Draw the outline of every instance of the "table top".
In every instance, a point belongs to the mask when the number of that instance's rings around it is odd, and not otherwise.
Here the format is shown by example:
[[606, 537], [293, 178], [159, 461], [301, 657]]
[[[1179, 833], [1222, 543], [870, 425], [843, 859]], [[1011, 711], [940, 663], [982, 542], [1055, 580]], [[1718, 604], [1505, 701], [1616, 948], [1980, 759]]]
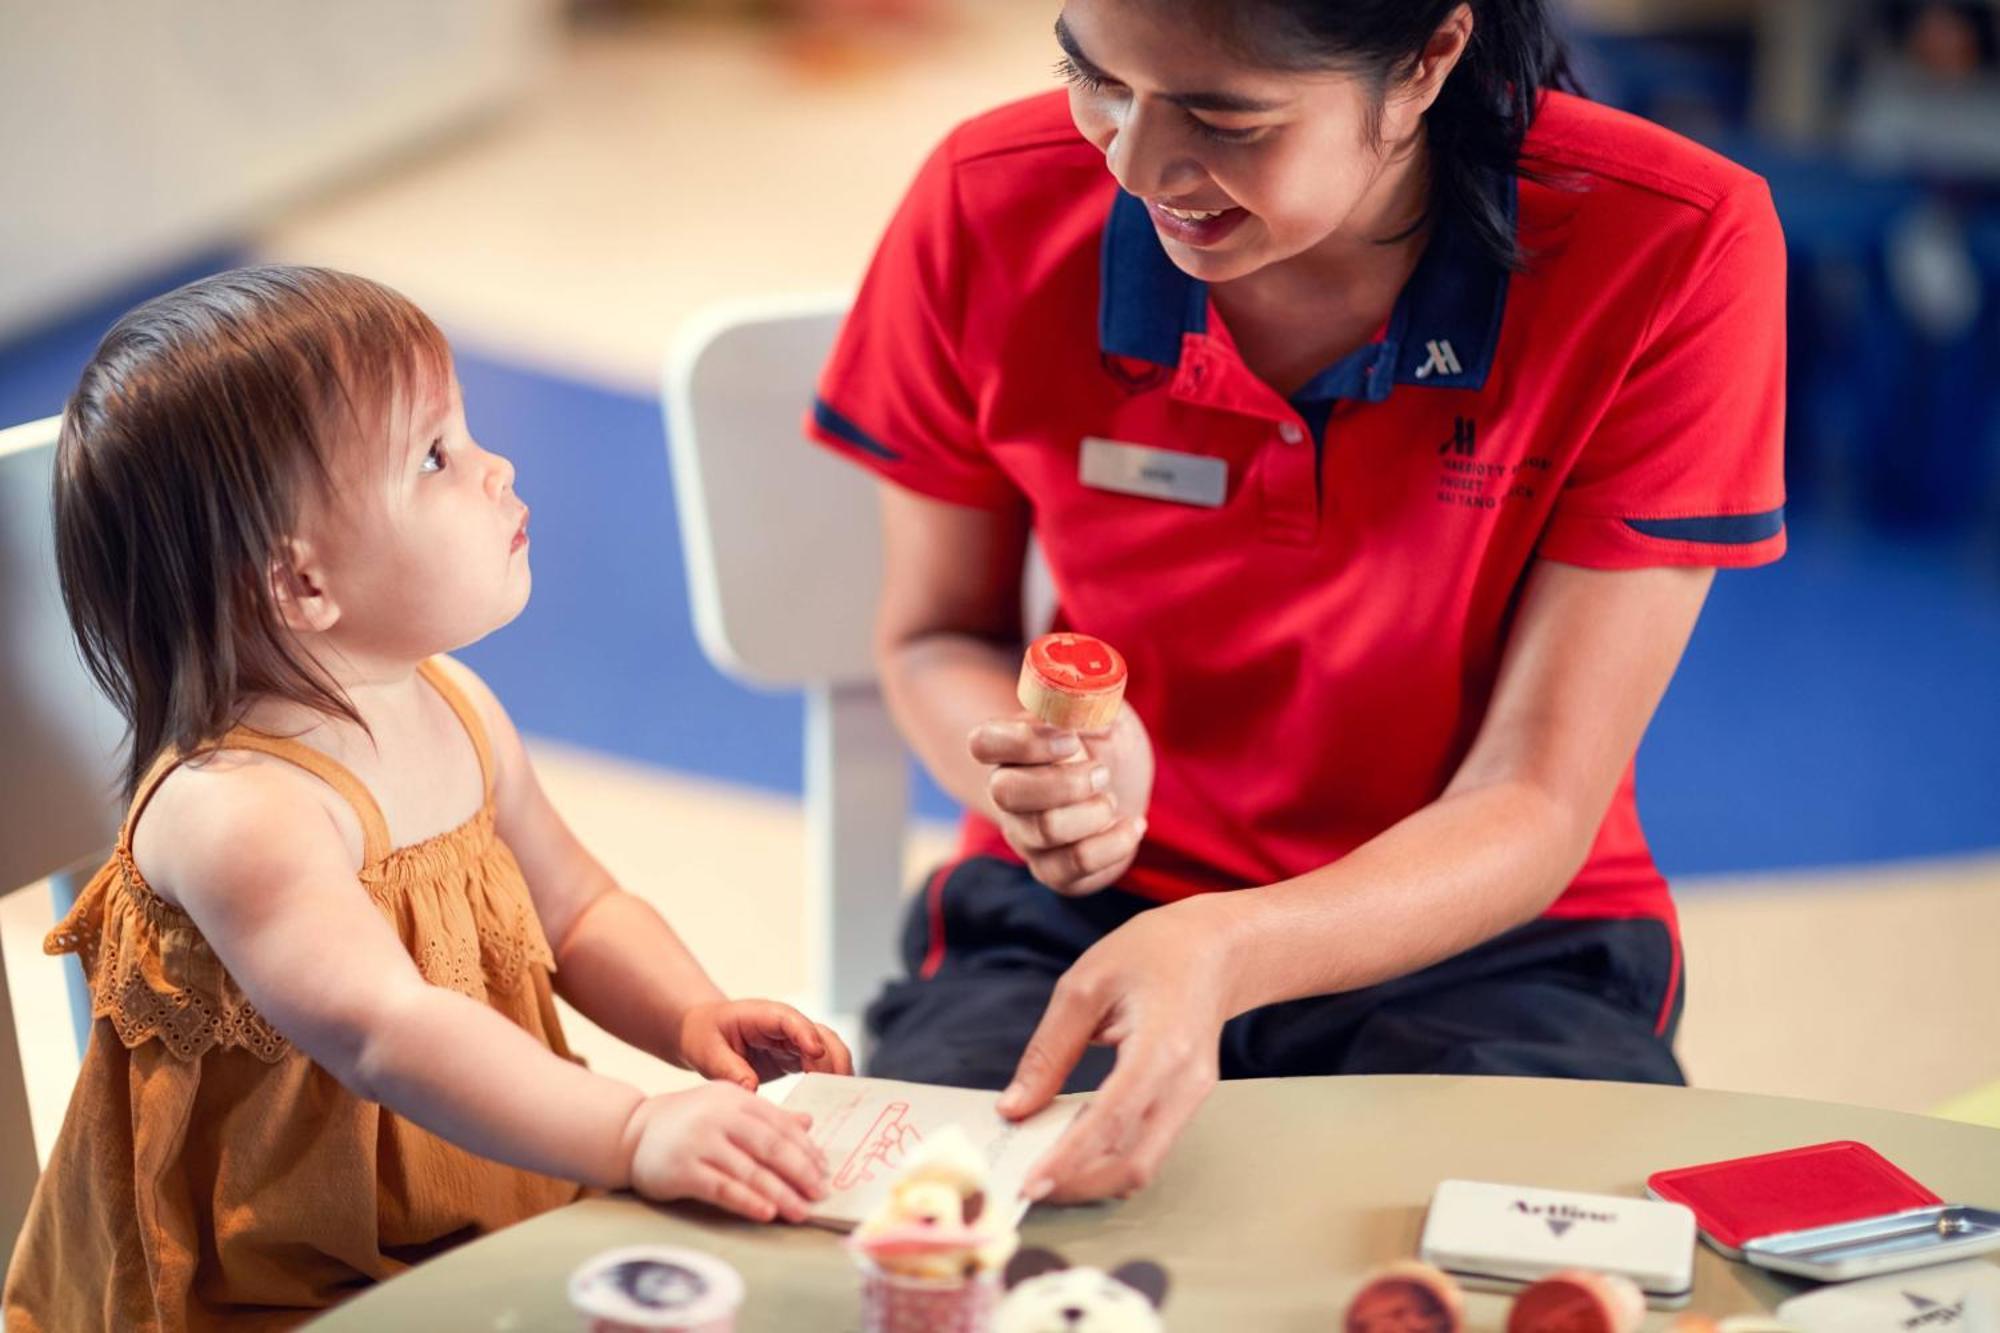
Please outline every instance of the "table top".
[[[1553, 1080], [1440, 1076], [1352, 1077], [1224, 1082], [1209, 1100], [1148, 1192], [1121, 1203], [1035, 1210], [1023, 1226], [1023, 1243], [1054, 1248], [1072, 1261], [1109, 1268], [1134, 1257], [1160, 1261], [1173, 1279], [1165, 1308], [1169, 1329], [1232, 1329], [1247, 1333], [1324, 1333], [1369, 1270], [1414, 1255], [1429, 1198], [1440, 1179], [1460, 1178], [1642, 1197], [1645, 1178], [1657, 1170], [1837, 1139], [1866, 1141], [1947, 1200], [2000, 1208], [2000, 1130], [1887, 1111], [1707, 1090]], [[565, 1303], [566, 1276], [584, 1259], [617, 1245], [678, 1244], [721, 1256], [741, 1270], [750, 1292], [737, 1322], [740, 1333], [791, 1333], [858, 1328], [858, 1281], [837, 1236], [817, 1229], [744, 1224], [707, 1210], [613, 1197], [580, 1202], [457, 1249], [357, 1298], [313, 1325], [321, 1330], [564, 1330], [581, 1327]], [[1731, 1262], [1700, 1246], [1691, 1309], [1717, 1315], [1769, 1309], [1809, 1284]], [[1469, 1292], [1466, 1318], [1474, 1331], [1503, 1328], [1507, 1298]], [[1646, 1329], [1659, 1330], [1671, 1316], [1653, 1311]]]

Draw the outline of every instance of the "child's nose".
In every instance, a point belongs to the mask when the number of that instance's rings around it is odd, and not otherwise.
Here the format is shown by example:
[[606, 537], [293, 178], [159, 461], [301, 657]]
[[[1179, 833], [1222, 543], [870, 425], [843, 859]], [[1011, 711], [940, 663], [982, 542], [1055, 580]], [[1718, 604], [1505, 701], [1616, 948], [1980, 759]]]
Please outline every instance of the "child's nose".
[[497, 498], [511, 491], [515, 478], [515, 469], [510, 460], [500, 454], [489, 454], [487, 478], [488, 489]]

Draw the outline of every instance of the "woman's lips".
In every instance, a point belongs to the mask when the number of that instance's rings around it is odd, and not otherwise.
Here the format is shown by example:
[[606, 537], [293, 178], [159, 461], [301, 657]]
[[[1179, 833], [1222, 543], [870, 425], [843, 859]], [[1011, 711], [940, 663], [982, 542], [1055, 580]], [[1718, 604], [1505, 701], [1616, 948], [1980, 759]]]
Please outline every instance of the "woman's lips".
[[1169, 238], [1196, 248], [1212, 246], [1219, 243], [1250, 217], [1246, 209], [1233, 206], [1218, 210], [1171, 209], [1158, 201], [1148, 201], [1147, 207], [1157, 229]]

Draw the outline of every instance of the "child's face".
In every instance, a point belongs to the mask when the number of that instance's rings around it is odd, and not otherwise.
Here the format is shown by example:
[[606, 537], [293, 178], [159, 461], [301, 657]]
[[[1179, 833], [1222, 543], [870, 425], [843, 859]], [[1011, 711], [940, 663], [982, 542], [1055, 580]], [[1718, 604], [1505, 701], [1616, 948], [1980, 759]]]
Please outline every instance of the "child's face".
[[526, 526], [528, 510], [513, 491], [514, 469], [506, 458], [481, 448], [467, 429], [456, 372], [447, 367], [445, 376], [420, 375], [392, 402], [386, 441], [379, 435], [348, 441], [334, 471], [343, 491], [320, 509], [316, 551], [328, 592], [341, 611], [330, 633], [343, 650], [393, 660], [417, 660], [471, 643], [512, 620], [525, 606], [531, 587]]
[[[1058, 30], [1071, 76], [1070, 111], [1080, 132], [1106, 155], [1108, 167], [1123, 188], [1146, 203], [1167, 254], [1180, 269], [1213, 284], [1236, 279], [1310, 251], [1330, 238], [1356, 232], [1371, 238], [1383, 223], [1378, 187], [1398, 153], [1392, 146], [1415, 126], [1412, 109], [1393, 97], [1382, 107], [1379, 141], [1369, 126], [1373, 95], [1357, 76], [1333, 70], [1294, 71], [1263, 68], [1231, 55], [1191, 19], [1173, 17], [1168, 6], [1136, 0], [1067, 0]], [[1214, 218], [1176, 217], [1175, 213], [1220, 213]]]

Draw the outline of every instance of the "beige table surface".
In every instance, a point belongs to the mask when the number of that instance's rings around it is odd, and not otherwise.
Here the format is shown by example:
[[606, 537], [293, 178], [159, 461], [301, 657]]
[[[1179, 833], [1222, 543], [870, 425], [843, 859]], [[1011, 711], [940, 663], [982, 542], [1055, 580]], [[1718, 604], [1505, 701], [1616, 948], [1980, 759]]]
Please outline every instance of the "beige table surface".
[[[1364, 1275], [1377, 1264], [1414, 1256], [1426, 1204], [1437, 1182], [1452, 1177], [1637, 1196], [1654, 1170], [1837, 1139], [1866, 1141], [1950, 1201], [2000, 1207], [2000, 1131], [1898, 1113], [1787, 1099], [1623, 1084], [1465, 1077], [1346, 1077], [1225, 1083], [1213, 1095], [1150, 1190], [1125, 1203], [1035, 1211], [1023, 1226], [1024, 1243], [1054, 1247], [1072, 1260], [1108, 1267], [1137, 1256], [1162, 1261], [1174, 1281], [1166, 1307], [1169, 1329], [1324, 1333]], [[706, 1211], [613, 1198], [584, 1202], [509, 1229], [432, 1261], [334, 1311], [313, 1326], [322, 1330], [564, 1330], [579, 1327], [565, 1305], [565, 1277], [582, 1260], [612, 1246], [641, 1242], [694, 1246], [725, 1258], [743, 1273], [750, 1291], [737, 1325], [741, 1333], [837, 1333], [857, 1327], [858, 1286], [836, 1235], [813, 1229], [743, 1225]], [[1769, 1308], [1807, 1285], [1726, 1261], [1703, 1246], [1697, 1255], [1694, 1309], [1720, 1314]], [[1503, 1327], [1506, 1298], [1472, 1293], [1467, 1318], [1475, 1331]], [[1658, 1330], [1670, 1316], [1654, 1313], [1646, 1328]]]

